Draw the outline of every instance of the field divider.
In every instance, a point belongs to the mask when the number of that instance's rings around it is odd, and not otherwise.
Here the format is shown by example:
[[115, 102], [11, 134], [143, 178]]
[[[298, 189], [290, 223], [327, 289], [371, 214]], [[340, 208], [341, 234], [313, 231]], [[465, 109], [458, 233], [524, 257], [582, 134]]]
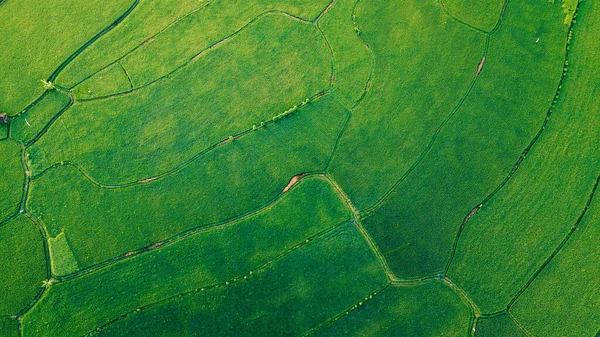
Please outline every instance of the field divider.
[[134, 87], [134, 85], [131, 77], [128, 71], [127, 70], [120, 61], [117, 61], [117, 63], [122, 70], [126, 77], [130, 86], [130, 89], [133, 89]]
[[321, 18], [329, 12], [329, 11], [334, 5], [337, 1], [338, 0], [330, 0], [330, 2], [318, 15], [314, 20], [312, 20], [313, 23], [318, 26], [318, 24]]
[[351, 20], [355, 31], [355, 33], [361, 42], [369, 52], [371, 57], [371, 67], [369, 75], [362, 94], [354, 104], [350, 108], [351, 111], [353, 111], [361, 104], [363, 100], [366, 96], [370, 89], [373, 79], [375, 70], [376, 58], [374, 51], [364, 38], [363, 38], [360, 27], [358, 26], [356, 12], [358, 5], [362, 0], [357, 0], [354, 5], [351, 16]]
[[[364, 210], [362, 214], [364, 219], [365, 218], [375, 211], [395, 192], [398, 187], [417, 167], [424, 159], [431, 150], [437, 139], [439, 134], [445, 126], [460, 109], [472, 90], [481, 72], [478, 64], [478, 68], [467, 88], [457, 103], [451, 111], [440, 124], [432, 135], [428, 143], [417, 158], [413, 163], [392, 186], [389, 190], [381, 196], [375, 203]], [[489, 35], [486, 39], [482, 60], [486, 58], [490, 41]]]

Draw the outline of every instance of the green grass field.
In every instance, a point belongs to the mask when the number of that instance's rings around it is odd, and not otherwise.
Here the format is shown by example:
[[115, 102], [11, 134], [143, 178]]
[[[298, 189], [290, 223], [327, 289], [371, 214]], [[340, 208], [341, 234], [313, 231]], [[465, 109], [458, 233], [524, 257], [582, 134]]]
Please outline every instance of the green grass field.
[[0, 0], [0, 189], [0, 337], [343, 336], [591, 337], [600, 335], [599, 249], [600, 202], [597, 197], [600, 175], [600, 3], [592, 0], [310, 0], [111, 0], [104, 3]]
[[319, 331], [318, 336], [438, 336], [464, 336], [469, 325], [470, 313], [468, 309], [457, 295], [441, 282], [431, 282], [425, 284], [407, 287], [403, 286], [391, 286], [383, 290], [374, 297], [366, 299], [364, 304], [347, 315], [341, 317]]
[[35, 300], [42, 288], [43, 281], [47, 279], [47, 269], [45, 255], [45, 246], [43, 242], [43, 238], [35, 224], [24, 216], [18, 216], [0, 227], [0, 257], [0, 272], [2, 276], [0, 280], [0, 289], [3, 289], [3, 299], [0, 303], [0, 315], [5, 316], [16, 314], [28, 306]]

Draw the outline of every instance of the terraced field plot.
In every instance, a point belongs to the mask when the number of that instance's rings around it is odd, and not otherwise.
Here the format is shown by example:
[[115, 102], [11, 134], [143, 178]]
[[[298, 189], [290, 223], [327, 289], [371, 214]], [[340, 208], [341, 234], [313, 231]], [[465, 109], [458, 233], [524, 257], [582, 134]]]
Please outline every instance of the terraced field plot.
[[600, 296], [598, 281], [600, 210], [596, 196], [600, 177], [600, 2], [589, 0], [394, 0], [153, 0], [68, 1], [0, 0], [0, 229], [0, 337], [161, 336], [598, 336], [600, 332]]

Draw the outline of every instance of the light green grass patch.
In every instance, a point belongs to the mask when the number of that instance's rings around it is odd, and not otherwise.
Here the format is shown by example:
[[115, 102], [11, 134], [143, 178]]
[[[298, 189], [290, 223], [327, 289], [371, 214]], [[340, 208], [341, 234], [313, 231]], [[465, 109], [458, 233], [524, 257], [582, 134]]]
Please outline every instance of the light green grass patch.
[[74, 255], [71, 250], [64, 231], [61, 231], [55, 238], [50, 237], [48, 241], [50, 254], [50, 258], [52, 263], [52, 271], [53, 275], [65, 275], [74, 272], [78, 269], [78, 265]]
[[46, 1], [26, 0], [22, 1], [5, 1], [0, 12], [0, 35], [2, 39], [0, 46], [0, 73], [2, 77], [0, 84], [0, 111], [4, 111], [12, 115], [20, 111], [45, 90], [40, 80], [47, 79], [60, 64], [95, 35], [110, 24], [131, 5], [131, 0], [112, 0], [100, 3], [91, 3], [85, 0], [65, 1], [50, 0]]
[[42, 282], [46, 279], [46, 267], [42, 237], [35, 225], [27, 218], [19, 216], [0, 228], [0, 274], [0, 315], [9, 315], [16, 314], [32, 301], [42, 286]]
[[334, 322], [317, 333], [316, 336], [445, 336], [464, 336], [468, 329], [471, 314], [469, 308], [462, 302], [461, 298], [443, 283], [435, 281], [423, 285], [390, 287], [370, 299], [353, 311]]
[[[101, 188], [89, 181], [73, 167], [63, 166], [52, 170], [32, 182], [29, 205], [32, 212], [38, 215], [46, 225], [51, 236], [57, 236], [63, 228], [68, 234], [70, 246], [81, 268], [159, 241], [190, 228], [217, 223], [249, 212], [271, 202], [280, 195], [292, 177], [300, 173], [323, 170], [333, 148], [340, 129], [346, 118], [346, 110], [328, 95], [307, 105], [290, 115], [240, 138], [218, 147], [189, 163], [181, 170], [159, 180], [142, 182], [131, 187], [116, 189]], [[126, 170], [133, 164], [127, 160], [119, 168]]]
[[344, 101], [347, 107], [352, 107], [360, 98], [363, 94], [370, 76], [372, 64], [372, 58], [370, 52], [357, 35], [353, 21], [353, 17], [356, 0], [337, 0], [328, 12], [320, 19], [319, 24], [331, 45], [333, 51], [335, 62], [335, 80], [333, 88], [333, 92]]
[[73, 89], [74, 96], [78, 99], [86, 99], [105, 96], [124, 92], [132, 89], [133, 85], [129, 77], [126, 69], [119, 63], [116, 63], [111, 66], [103, 70], [94, 76], [88, 79]]
[[[522, 152], [537, 133], [551, 105], [563, 68], [567, 28], [556, 20], [558, 12], [545, 10], [550, 6], [547, 2], [514, 3], [510, 13], [506, 14], [501, 26], [492, 37], [483, 69], [467, 99], [455, 115], [440, 132], [430, 151], [382, 205], [363, 222], [385, 255], [394, 271], [403, 276], [419, 276], [443, 272], [450, 256], [455, 237], [462, 222], [469, 212], [492, 192], [511, 171]], [[480, 279], [488, 279], [491, 273], [483, 273], [480, 263], [472, 260], [468, 264]], [[487, 241], [481, 240], [481, 250], [491, 251]], [[504, 242], [495, 237], [491, 242], [503, 246]], [[538, 36], [542, 36], [543, 42], [535, 43]], [[506, 277], [514, 278], [514, 274], [506, 273]], [[490, 296], [497, 296], [498, 292], [489, 292]], [[523, 203], [522, 207], [530, 207], [529, 203]], [[463, 242], [472, 244], [472, 239]], [[499, 258], [491, 263], [500, 263]], [[473, 273], [466, 278], [475, 278]], [[476, 260], [481, 261], [478, 254]]]
[[57, 121], [48, 132], [30, 151], [35, 171], [63, 160], [75, 161], [87, 170], [91, 176], [106, 184], [128, 182], [150, 177], [171, 169], [201, 151], [229, 137], [247, 130], [299, 104], [328, 87], [330, 75], [330, 55], [316, 27], [297, 22], [279, 14], [273, 14], [264, 17], [232, 40], [198, 59], [173, 76], [150, 87], [122, 97], [76, 104]]
[[[82, 277], [54, 285], [40, 303], [24, 318], [25, 336], [79, 336], [140, 307], [175, 295], [215, 284], [223, 285], [223, 290], [211, 290], [217, 298], [233, 288], [235, 283], [256, 301], [269, 299], [271, 290], [281, 289], [284, 296], [312, 297], [312, 290], [303, 295], [295, 295], [289, 290], [319, 287], [325, 292], [332, 291], [337, 296], [371, 291], [372, 286], [385, 281], [385, 277], [362, 238], [353, 229], [337, 230], [335, 236], [330, 232], [348, 222], [350, 214], [328, 183], [318, 178], [305, 178], [272, 207], [253, 217], [237, 223], [199, 233], [155, 250], [121, 262]], [[237, 305], [230, 306], [223, 300], [201, 299], [196, 303], [212, 308], [244, 306], [244, 300], [240, 296]], [[271, 269], [271, 282], [260, 282], [248, 289], [249, 280], [261, 275], [263, 266]], [[303, 254], [297, 258], [282, 257], [297, 249], [319, 259], [312, 260]], [[319, 253], [312, 255], [316, 237], [321, 237]], [[188, 311], [192, 317], [202, 314], [202, 309]], [[336, 278], [349, 282], [346, 287], [339, 287]], [[206, 329], [218, 329], [225, 326], [216, 324]], [[211, 320], [202, 320], [197, 323], [208, 325]], [[253, 316], [249, 312], [235, 319]], [[281, 308], [272, 312], [288, 313]], [[69, 305], [56, 305], [68, 300]], [[277, 282], [284, 282], [285, 286], [276, 286]], [[153, 335], [140, 332], [136, 335]], [[364, 284], [357, 287], [356, 281]]]
[[387, 1], [380, 0], [358, 2], [356, 21], [363, 37], [375, 52], [375, 71], [370, 89], [363, 101], [355, 110], [330, 168], [331, 175], [343, 188], [358, 209], [363, 210], [371, 205], [393, 185], [421, 154], [442, 121], [459, 101], [476, 71], [484, 49], [484, 36], [458, 24], [445, 15], [437, 0], [414, 1]]
[[12, 141], [5, 140], [0, 142], [0, 222], [13, 215], [18, 211], [22, 193], [23, 175], [23, 170], [21, 160], [21, 149]]
[[569, 57], [569, 68], [557, 105], [541, 137], [521, 164], [517, 172], [500, 192], [469, 221], [458, 246], [456, 258], [450, 270], [451, 277], [470, 294], [484, 312], [501, 311], [557, 246], [574, 224], [584, 207], [598, 173], [600, 141], [597, 136], [597, 127], [600, 123], [598, 108], [600, 101], [598, 93], [600, 73], [595, 65], [588, 62], [592, 50], [597, 57], [600, 46], [593, 32], [594, 14], [588, 18], [584, 13], [584, 21], [575, 26]]

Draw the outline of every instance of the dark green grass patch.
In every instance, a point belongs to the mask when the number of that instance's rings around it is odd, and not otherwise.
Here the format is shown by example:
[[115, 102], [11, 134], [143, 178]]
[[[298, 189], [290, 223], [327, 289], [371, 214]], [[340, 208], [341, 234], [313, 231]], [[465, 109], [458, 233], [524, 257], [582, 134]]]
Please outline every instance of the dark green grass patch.
[[444, 14], [436, 0], [416, 1], [363, 1], [358, 4], [356, 18], [359, 30], [375, 54], [375, 71], [370, 89], [365, 98], [355, 111], [331, 166], [331, 175], [344, 189], [359, 210], [365, 209], [371, 205], [394, 184], [419, 156], [442, 121], [459, 101], [474, 75], [484, 49], [484, 36], [460, 25]]
[[32, 150], [32, 161], [37, 169], [65, 160], [75, 161], [89, 172], [92, 177], [106, 184], [127, 182], [150, 177], [170, 169], [208, 147], [272, 118], [300, 104], [328, 87], [330, 75], [330, 55], [316, 27], [297, 22], [279, 14], [273, 14], [262, 18], [238, 36], [190, 64], [172, 77], [140, 91], [121, 97], [77, 104], [64, 114]]
[[373, 59], [370, 52], [366, 45], [361, 41], [355, 28], [354, 21], [354, 9], [356, 4], [356, 0], [337, 0], [328, 12], [320, 19], [319, 24], [331, 45], [335, 61], [335, 80], [333, 88], [333, 92], [344, 101], [347, 107], [352, 107], [362, 96], [365, 90], [370, 77]]
[[15, 314], [26, 307], [31, 302], [42, 287], [42, 283], [46, 278], [46, 265], [42, 237], [35, 225], [25, 217], [21, 216], [12, 220], [0, 228], [0, 315], [10, 315]]
[[6, 140], [8, 136], [8, 134], [9, 128], [7, 124], [0, 124], [0, 141]]
[[473, 0], [469, 1], [453, 0], [441, 0], [440, 3], [447, 9], [448, 13], [459, 20], [460, 20], [479, 29], [490, 32], [494, 28], [500, 16], [504, 4], [504, 0]]
[[475, 334], [476, 337], [524, 337], [526, 336], [506, 313], [501, 315], [489, 318], [483, 318], [478, 320], [477, 322]]
[[289, 0], [228, 1], [212, 0], [199, 1], [195, 0], [180, 1], [176, 0], [149, 1], [143, 0], [129, 18], [103, 39], [93, 45], [67, 68], [58, 83], [71, 87], [119, 59], [124, 59], [126, 68], [131, 70], [137, 86], [165, 74], [188, 60], [197, 53], [235, 32], [262, 13], [271, 10], [278, 10], [288, 12], [306, 19], [312, 19], [329, 4], [327, 0], [304, 2]]
[[67, 58], [90, 39], [114, 21], [131, 5], [132, 0], [114, 0], [92, 4], [86, 0], [66, 1], [53, 0], [45, 1], [23, 0], [25, 1], [5, 1], [0, 11], [0, 35], [2, 39], [0, 46], [0, 73], [2, 77], [0, 84], [0, 111], [5, 111], [12, 115], [20, 111], [45, 90], [40, 80], [49, 78], [52, 72]]
[[431, 282], [423, 285], [390, 287], [366, 301], [356, 309], [318, 332], [316, 336], [449, 336], [464, 336], [468, 330], [471, 314], [469, 308], [464, 304], [459, 296], [441, 282]]
[[[79, 336], [129, 312], [175, 295], [218, 284], [221, 289], [207, 290], [209, 300], [195, 294], [169, 303], [186, 303], [191, 299], [201, 306], [213, 309], [242, 306], [245, 302], [241, 297], [236, 305], [228, 305], [220, 296], [239, 291], [257, 300], [269, 298], [269, 291], [279, 289], [290, 295], [290, 289], [307, 290], [304, 286], [317, 286], [326, 291], [325, 283], [344, 293], [368, 293], [379, 284], [385, 281], [385, 277], [362, 238], [352, 229], [334, 230], [348, 221], [350, 214], [333, 190], [321, 179], [305, 178], [270, 209], [252, 218], [223, 227], [196, 234], [153, 251], [117, 263], [105, 269], [53, 286], [45, 297], [25, 318], [25, 336]], [[272, 276], [270, 282], [250, 281], [255, 278], [262, 279], [264, 273]], [[221, 317], [216, 312], [214, 316], [199, 323], [206, 324]], [[190, 314], [200, 315], [203, 310], [190, 308]], [[314, 244], [321, 247], [313, 261]], [[254, 316], [248, 311], [237, 319]], [[271, 311], [286, 314], [285, 309]], [[294, 259], [296, 248], [301, 255]], [[279, 287], [275, 286], [276, 282], [285, 282]], [[311, 289], [305, 296], [314, 295]], [[335, 282], [335, 274], [342, 279]], [[356, 287], [356, 281], [365, 284]], [[135, 333], [139, 335], [151, 336], [144, 333]], [[297, 296], [302, 301], [303, 293]], [[161, 325], [164, 320], [156, 321]], [[344, 266], [342, 270], [334, 268]], [[249, 290], [248, 282], [252, 282]]]
[[44, 97], [22, 115], [18, 118], [11, 121], [11, 137], [16, 140], [26, 143], [32, 140], [49, 122], [53, 117], [69, 104], [69, 97], [65, 94], [56, 90], [48, 92]]
[[332, 150], [339, 131], [346, 117], [345, 109], [328, 96], [308, 104], [291, 115], [257, 130], [248, 135], [218, 147], [191, 162], [181, 170], [156, 181], [144, 181], [129, 187], [117, 189], [102, 188], [89, 181], [73, 167], [65, 166], [52, 169], [32, 183], [29, 207], [47, 226], [51, 236], [57, 236], [64, 228], [69, 239], [69, 243], [81, 268], [93, 264], [164, 239], [189, 228], [217, 222], [249, 212], [266, 204], [278, 197], [291, 178], [297, 174], [323, 169]]
[[497, 195], [469, 221], [459, 244], [456, 259], [450, 270], [451, 278], [468, 291], [484, 312], [502, 310], [557, 246], [575, 223], [584, 207], [599, 170], [600, 155], [597, 150], [600, 146], [598, 127], [600, 123], [598, 89], [600, 85], [598, 68], [588, 61], [592, 55], [598, 56], [599, 44], [594, 34], [594, 14], [587, 16], [588, 7], [584, 7], [581, 21], [575, 27], [569, 55], [569, 68], [558, 103], [544, 131], [513, 177]]
[[0, 141], [0, 223], [16, 213], [19, 209], [19, 204], [21, 199], [23, 183], [23, 169], [21, 159], [21, 151], [20, 147], [10, 140]]
[[[559, 12], [548, 10], [547, 2], [533, 3], [515, 3], [508, 9], [501, 27], [492, 37], [482, 72], [462, 107], [440, 132], [431, 150], [382, 205], [363, 222], [379, 245], [394, 271], [403, 276], [415, 276], [443, 272], [451, 253], [455, 236], [465, 216], [491, 193], [510, 172], [522, 152], [539, 130], [553, 99], [563, 68], [567, 28], [561, 22]], [[478, 275], [487, 279], [490, 274], [477, 271]], [[495, 244], [503, 245], [502, 241], [494, 239]], [[490, 249], [485, 243], [482, 249]], [[514, 277], [508, 272], [506, 277]], [[475, 262], [468, 265], [474, 268]]]
[[355, 227], [350, 224], [295, 251], [244, 281], [187, 294], [129, 316], [104, 330], [97, 336], [128, 336], [135, 334], [146, 336], [183, 335], [188, 336], [298, 336], [322, 322], [336, 315], [374, 291], [384, 286], [387, 280], [379, 267], [375, 257]]
[[0, 318], [0, 336], [7, 337], [19, 337], [18, 323], [16, 319], [8, 318]]

